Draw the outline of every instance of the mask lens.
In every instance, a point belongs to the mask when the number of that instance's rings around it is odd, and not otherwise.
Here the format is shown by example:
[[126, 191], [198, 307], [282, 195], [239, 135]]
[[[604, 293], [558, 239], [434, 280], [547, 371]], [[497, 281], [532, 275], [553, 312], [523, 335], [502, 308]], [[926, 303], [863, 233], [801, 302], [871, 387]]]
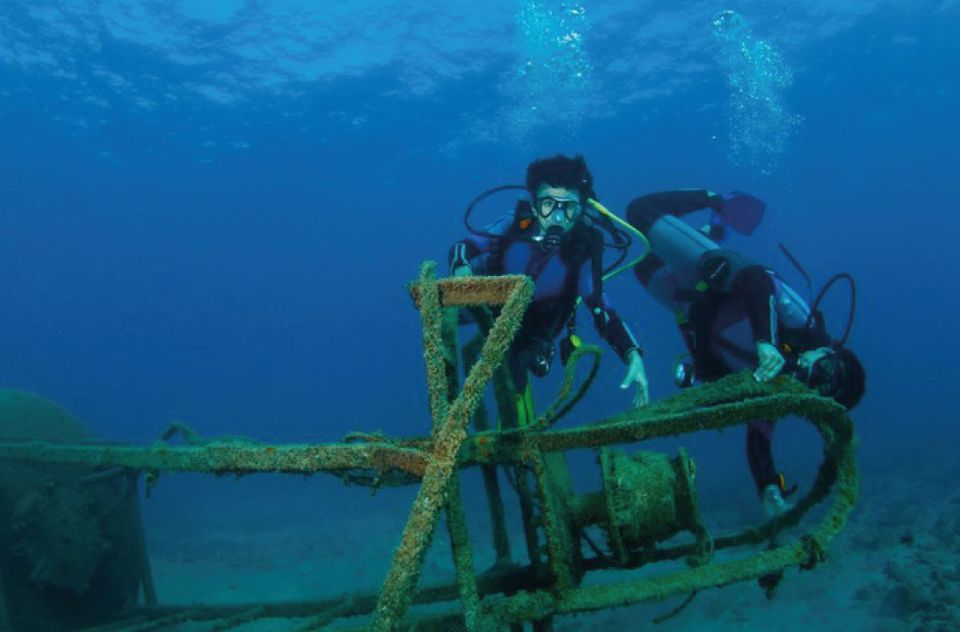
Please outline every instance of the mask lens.
[[539, 216], [545, 219], [551, 215], [556, 205], [556, 200], [553, 198], [538, 198], [535, 203], [535, 207]]
[[561, 211], [567, 221], [571, 221], [576, 217], [580, 210], [580, 203], [576, 200], [552, 198], [553, 197], [543, 197], [536, 200], [535, 207], [539, 216], [544, 219], [547, 219], [557, 210]]
[[828, 396], [832, 395], [836, 391], [838, 384], [839, 372], [837, 364], [837, 358], [835, 353], [829, 353], [816, 361], [810, 369], [808, 382], [811, 387], [816, 389], [821, 395]]

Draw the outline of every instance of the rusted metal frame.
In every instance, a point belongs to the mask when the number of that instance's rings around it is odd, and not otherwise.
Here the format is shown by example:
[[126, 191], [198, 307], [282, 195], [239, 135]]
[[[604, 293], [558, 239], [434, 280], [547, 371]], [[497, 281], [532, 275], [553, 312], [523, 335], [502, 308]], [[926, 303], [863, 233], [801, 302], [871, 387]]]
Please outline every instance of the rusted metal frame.
[[528, 474], [530, 469], [524, 463], [514, 466], [505, 468], [509, 473], [508, 475], [517, 494], [520, 507], [523, 533], [529, 561], [532, 567], [538, 572], [548, 572], [542, 556], [540, 542], [536, 524], [539, 519], [536, 512], [536, 502], [535, 495], [531, 488]]
[[[518, 427], [516, 403], [516, 390], [507, 363], [501, 363], [496, 369], [492, 378], [493, 384], [494, 400], [497, 406], [498, 422], [498, 429], [514, 429]], [[492, 316], [487, 308], [479, 307], [470, 310], [483, 338], [488, 335], [493, 322]]]
[[[440, 302], [441, 307], [465, 307], [478, 306], [505, 305], [519, 284], [530, 283], [529, 278], [523, 275], [505, 275], [493, 277], [478, 276], [442, 278], [436, 281], [439, 290]], [[420, 288], [415, 284], [409, 287], [409, 291], [418, 309], [420, 305]]]
[[[836, 476], [839, 453], [847, 449], [852, 440], [852, 425], [841, 407], [829, 400], [813, 395], [782, 394], [757, 398], [734, 404], [722, 404], [715, 407], [665, 416], [662, 423], [645, 420], [548, 433], [508, 436], [511, 432], [500, 436], [510, 444], [509, 448], [501, 447], [500, 457], [511, 462], [542, 446], [556, 450], [565, 450], [577, 447], [591, 447], [597, 440], [601, 446], [619, 442], [641, 441], [656, 436], [665, 436], [663, 425], [696, 423], [697, 427], [679, 431], [684, 432], [721, 428], [742, 423], [747, 419], [756, 418], [778, 419], [794, 413], [814, 423], [824, 440], [824, 458], [811, 489], [789, 512], [759, 527], [750, 528], [734, 535], [716, 538], [713, 544], [715, 549], [762, 543], [787, 527], [796, 525], [806, 512], [831, 492]], [[702, 548], [696, 545], [679, 545], [672, 548], [635, 553], [622, 568], [634, 568], [652, 562], [696, 555]], [[585, 571], [611, 567], [605, 560], [585, 560]], [[483, 455], [497, 454], [498, 447], [484, 446]], [[602, 429], [603, 436], [600, 440], [592, 433]], [[554, 441], [550, 434], [563, 436]]]
[[[812, 563], [810, 539], [802, 538], [789, 544], [742, 559], [729, 562], [718, 562], [688, 570], [630, 581], [577, 588], [559, 597], [543, 591], [526, 597], [540, 602], [540, 607], [532, 613], [525, 610], [526, 604], [519, 602], [511, 603], [508, 597], [497, 613], [491, 613], [503, 624], [519, 621], [529, 621], [531, 616], [543, 617], [544, 604], [553, 604], [552, 614], [571, 614], [594, 610], [625, 606], [645, 601], [656, 600], [700, 590], [732, 584], [779, 572], [793, 566], [806, 566]], [[832, 510], [810, 538], [817, 542], [817, 546], [824, 548], [842, 527], [850, 510], [849, 497], [845, 495], [834, 504]], [[856, 468], [852, 453], [841, 462], [843, 488], [856, 486]]]
[[[682, 426], [692, 422], [700, 427], [680, 431], [716, 429], [741, 423], [746, 419], [779, 419], [792, 414], [812, 422], [823, 438], [824, 459], [809, 492], [797, 501], [793, 509], [760, 527], [746, 530], [744, 534], [730, 539], [719, 539], [714, 543], [716, 548], [745, 544], [756, 544], [764, 541], [785, 528], [797, 524], [804, 514], [830, 492], [835, 483], [839, 455], [849, 449], [853, 441], [852, 424], [843, 408], [831, 400], [810, 394], [799, 395], [794, 393], [768, 396], [731, 404], [724, 404], [710, 408], [684, 413], [675, 418], [665, 417], [653, 423], [643, 423], [643, 430], [657, 430], [649, 426], [661, 426], [661, 432], [654, 436], [667, 436], [662, 427], [678, 423]], [[604, 444], [618, 442], [609, 438]], [[652, 438], [645, 435], [638, 440]]]
[[[451, 331], [440, 304], [439, 292], [436, 280], [436, 263], [427, 261], [421, 268], [419, 287], [421, 291], [420, 310], [423, 326], [423, 344], [432, 417], [432, 435], [435, 439], [446, 418], [449, 404], [454, 398], [457, 386], [456, 347], [456, 330]], [[479, 614], [479, 601], [471, 551], [458, 478], [454, 473], [450, 479], [446, 493], [446, 521], [460, 597], [463, 608], [463, 622], [469, 632], [477, 630]]]
[[[0, 444], [0, 460], [98, 467], [116, 466], [142, 470], [194, 472], [221, 474], [245, 474], [259, 472], [308, 474], [359, 469], [394, 468], [416, 476], [423, 476], [428, 455], [424, 450], [432, 448], [431, 442], [425, 439], [408, 439], [401, 447], [394, 443], [334, 443], [307, 445], [246, 444], [214, 441], [201, 446], [166, 446], [144, 447], [107, 444], [56, 444], [33, 441]], [[624, 421], [621, 415], [592, 426], [542, 432], [512, 431], [479, 433], [468, 438], [464, 443], [458, 464], [463, 467], [487, 464], [522, 462], [522, 452], [532, 446], [549, 452], [641, 441], [653, 438], [703, 430], [713, 430], [744, 423], [750, 415], [779, 414], [796, 395], [778, 395], [774, 394], [745, 401], [667, 415], [657, 419], [642, 416]], [[812, 400], [826, 401], [811, 395]], [[677, 423], [685, 427], [677, 430]]]
[[[93, 628], [87, 628], [84, 632], [110, 632], [122, 630], [131, 625], [183, 614], [189, 612], [194, 621], [211, 621], [246, 616], [256, 610], [258, 618], [289, 618], [324, 617], [335, 611], [338, 617], [358, 616], [371, 613], [375, 608], [378, 595], [374, 593], [356, 593], [348, 595], [314, 601], [255, 603], [215, 605], [195, 604], [132, 608], [117, 614], [117, 621]], [[477, 575], [478, 595], [484, 596], [543, 588], [549, 585], [550, 578], [536, 574], [530, 566], [488, 572]], [[459, 589], [456, 583], [425, 587], [418, 591], [413, 600], [413, 604], [433, 604], [459, 599]]]
[[417, 476], [422, 476], [426, 468], [427, 455], [419, 449], [399, 447], [391, 443], [284, 445], [212, 441], [201, 446], [159, 446], [146, 447], [104, 444], [58, 444], [31, 441], [0, 444], [0, 460], [98, 467], [116, 466], [148, 471], [170, 471], [241, 475], [262, 472], [309, 474], [357, 469], [396, 469]]
[[460, 598], [463, 608], [463, 621], [468, 632], [474, 632], [480, 628], [480, 617], [479, 598], [471, 548], [468, 535], [466, 519], [461, 499], [459, 481], [455, 473], [451, 478], [447, 491], [447, 525]]
[[196, 614], [196, 610], [189, 609], [188, 610], [162, 618], [148, 621], [139, 624], [135, 624], [129, 627], [123, 628], [123, 632], [152, 632], [170, 628], [179, 629], [181, 625], [192, 620]]
[[[582, 344], [571, 353], [564, 367], [564, 377], [557, 395], [555, 399], [542, 415], [538, 415], [537, 424], [539, 428], [550, 427], [571, 411], [576, 405], [583, 398], [595, 379], [599, 371], [602, 350], [598, 346], [590, 344]], [[593, 362], [587, 374], [574, 391], [576, 380], [576, 369], [581, 359], [588, 355], [593, 357]]]
[[[491, 536], [497, 564], [506, 564], [511, 562], [512, 556], [511, 545], [506, 525], [506, 515], [497, 466], [488, 464], [480, 466], [485, 491], [487, 498], [487, 504], [491, 527]], [[483, 340], [479, 336], [465, 345], [462, 351], [464, 368], [468, 371], [476, 362], [479, 356], [480, 346]], [[485, 402], [481, 400], [473, 416], [473, 426], [475, 431], [480, 432], [490, 429]]]
[[149, 606], [155, 606], [158, 602], [157, 594], [145, 538], [145, 531], [140, 508], [140, 498], [138, 488], [139, 473], [127, 471], [128, 480], [132, 487], [131, 500], [133, 507], [131, 514], [134, 521], [132, 528], [136, 536], [137, 555], [139, 556], [140, 568], [140, 580], [145, 603]]
[[[836, 484], [842, 468], [854, 467], [854, 471], [843, 474], [847, 480], [855, 482], [858, 475], [855, 470], [855, 460], [852, 455], [853, 445], [852, 425], [848, 423], [838, 423], [836, 418], [828, 417], [832, 404], [821, 407], [817, 397], [810, 400], [817, 408], [808, 413], [808, 419], [818, 428], [824, 441], [824, 458], [809, 492], [796, 502], [792, 509], [760, 526], [746, 528], [735, 534], [717, 537], [713, 541], [714, 550], [765, 543], [785, 528], [796, 526], [807, 511], [820, 502], [832, 491], [838, 494], [848, 494], [857, 487], [842, 488]], [[624, 565], [613, 565], [607, 560], [592, 558], [584, 561], [584, 570], [589, 571], [611, 568], [625, 569], [638, 568], [648, 564], [697, 555], [700, 550], [699, 544], [691, 543], [663, 549], [633, 552]]]
[[[393, 562], [384, 582], [371, 628], [378, 632], [385, 632], [401, 626], [404, 614], [411, 600], [422, 568], [423, 560], [444, 502], [446, 488], [456, 467], [457, 456], [467, 433], [467, 426], [493, 372], [501, 362], [518, 329], [524, 312], [533, 294], [532, 284], [528, 278], [519, 276], [512, 279], [512, 288], [499, 316], [483, 346], [480, 359], [467, 376], [461, 392], [448, 409], [446, 418], [437, 431], [433, 451], [424, 474], [422, 483], [395, 553]], [[471, 304], [475, 304], [475, 296], [470, 294]], [[497, 281], [511, 280], [500, 277]]]
[[443, 343], [443, 317], [438, 288], [436, 281], [436, 262], [428, 261], [421, 266], [419, 281], [416, 287], [420, 290], [420, 299], [419, 310], [422, 322], [422, 339], [432, 424], [432, 436], [435, 437], [440, 423], [445, 419], [448, 406], [452, 398], [447, 377], [445, 362], [445, 351]]
[[353, 606], [352, 599], [349, 598], [342, 601], [338, 604], [315, 616], [309, 619], [293, 632], [314, 632], [323, 628], [331, 624], [338, 619], [346, 616]]
[[838, 405], [815, 395], [792, 394], [775, 394], [685, 411], [655, 415], [640, 410], [621, 414], [595, 424], [567, 429], [538, 432], [512, 431], [484, 433], [472, 436], [466, 441], [461, 453], [461, 466], [468, 466], [489, 463], [511, 463], [523, 461], [525, 451], [536, 449], [547, 452], [599, 447], [607, 445], [640, 442], [651, 439], [709, 430], [716, 430], [743, 424], [752, 419], [763, 418], [778, 419], [794, 413], [791, 406], [799, 399], [810, 402], [810, 406], [838, 408]]
[[448, 402], [453, 401], [460, 388], [460, 376], [458, 352], [459, 346], [459, 308], [442, 308], [440, 333], [443, 345], [443, 360]]
[[[855, 458], [852, 425], [840, 407], [813, 397], [800, 402], [804, 410], [792, 410], [787, 412], [802, 415], [814, 423], [824, 439], [825, 459], [811, 492], [799, 504], [812, 505], [831, 489], [835, 489], [833, 502], [824, 519], [809, 533], [788, 544], [741, 559], [728, 562], [716, 562], [688, 570], [610, 584], [581, 587], [560, 595], [544, 591], [526, 594], [521, 598], [509, 597], [496, 601], [485, 601], [487, 612], [501, 624], [534, 620], [550, 614], [569, 614], [628, 605], [740, 582], [781, 572], [790, 567], [810, 568], [821, 560], [828, 545], [843, 528], [856, 500], [859, 481]], [[767, 527], [768, 533], [798, 520], [807, 508], [798, 507]]]
[[250, 623], [263, 617], [266, 609], [261, 605], [236, 614], [219, 621], [212, 627], [202, 632], [226, 632], [234, 628]]
[[[498, 469], [494, 464], [481, 466], [491, 523], [491, 532], [497, 565], [501, 566], [513, 563]], [[522, 466], [515, 467], [507, 466], [503, 468], [506, 479], [512, 481], [521, 509], [524, 537], [530, 562], [533, 568], [542, 571], [542, 563], [536, 531], [532, 523], [532, 496], [527, 484], [526, 473]], [[500, 363], [493, 375], [493, 392], [498, 414], [498, 428], [517, 426], [514, 385], [506, 363]], [[464, 348], [465, 364], [471, 365], [476, 362], [480, 346], [490, 330], [493, 321], [489, 310], [485, 307], [474, 307], [469, 310], [479, 330], [477, 338]], [[486, 408], [482, 400], [474, 417], [474, 431], [483, 431], [489, 428]], [[523, 632], [523, 624], [510, 624], [510, 632]]]
[[[517, 495], [521, 513], [521, 519], [528, 560], [537, 573], [547, 572], [541, 549], [540, 540], [536, 523], [541, 519], [536, 513], [536, 495], [531, 489], [528, 475], [530, 471], [529, 464], [521, 462], [504, 467], [505, 474]], [[497, 407], [499, 421], [498, 428], [516, 429], [518, 425], [516, 403], [516, 388], [505, 362], [497, 367], [493, 377], [494, 399]], [[483, 337], [489, 333], [492, 321], [489, 312], [483, 308], [476, 308], [471, 310]], [[505, 523], [503, 529], [506, 534]]]
[[556, 581], [554, 587], [559, 593], [574, 588], [579, 581], [579, 574], [573, 566], [580, 557], [572, 548], [579, 544], [572, 541], [565, 522], [562, 501], [544, 459], [544, 455], [538, 449], [527, 453], [527, 460], [537, 482], [537, 492], [541, 509], [538, 519], [543, 530], [546, 546], [548, 568]]

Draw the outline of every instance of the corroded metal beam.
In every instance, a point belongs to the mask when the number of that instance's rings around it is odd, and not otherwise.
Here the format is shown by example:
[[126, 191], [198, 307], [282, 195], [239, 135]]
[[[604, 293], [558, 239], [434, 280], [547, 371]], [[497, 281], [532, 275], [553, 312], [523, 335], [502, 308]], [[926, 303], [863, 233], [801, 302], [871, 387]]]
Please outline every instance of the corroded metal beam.
[[[480, 360], [471, 368], [457, 397], [446, 409], [445, 419], [437, 423], [433, 448], [423, 479], [389, 571], [383, 585], [371, 629], [377, 632], [386, 632], [402, 626], [403, 618], [412, 598], [440, 511], [444, 504], [449, 481], [455, 470], [460, 449], [467, 436], [468, 424], [485, 392], [486, 385], [502, 361], [520, 325], [524, 313], [533, 295], [533, 284], [526, 276], [507, 278], [510, 289], [499, 315], [483, 345]], [[440, 391], [440, 386], [430, 388]]]
[[[440, 306], [445, 307], [462, 307], [506, 304], [518, 285], [530, 283], [529, 278], [523, 275], [505, 275], [494, 277], [468, 276], [439, 279], [436, 283], [439, 294]], [[409, 287], [409, 291], [417, 308], [420, 309], [420, 285], [414, 284]]]
[[[30, 442], [0, 443], [0, 459], [42, 463], [54, 463], [104, 467], [115, 466], [144, 470], [245, 474], [259, 472], [298, 473], [336, 472], [357, 469], [385, 470], [393, 468], [419, 478], [423, 475], [433, 444], [426, 438], [391, 441], [370, 436], [369, 441], [348, 443], [296, 444], [274, 445], [240, 441], [211, 441], [197, 446], [172, 446], [164, 444], [147, 447], [109, 444], [56, 444], [36, 441]], [[799, 384], [785, 378], [767, 386], [752, 382], [747, 375], [740, 375], [698, 388], [707, 390], [716, 385], [726, 390], [737, 387], [746, 387], [744, 399], [683, 409], [674, 406], [675, 397], [651, 408], [630, 411], [587, 426], [540, 432], [517, 430], [479, 433], [466, 438], [458, 457], [459, 467], [487, 464], [522, 463], [530, 449], [549, 452], [635, 442], [705, 430], [716, 430], [744, 423], [753, 418], [777, 419], [792, 413], [798, 401], [808, 402], [809, 410], [825, 412], [840, 408], [835, 403], [814, 395]]]
[[263, 472], [306, 474], [367, 469], [381, 470], [396, 469], [421, 478], [426, 468], [427, 455], [422, 450], [400, 447], [390, 443], [339, 443], [304, 445], [271, 445], [252, 442], [212, 441], [196, 446], [178, 446], [158, 445], [146, 447], [106, 444], [60, 444], [32, 441], [30, 442], [0, 443], [0, 460], [99, 467], [121, 467], [149, 471], [172, 471], [238, 475]]
[[[460, 459], [462, 465], [520, 462], [530, 449], [551, 452], [639, 442], [651, 439], [736, 426], [756, 418], [779, 419], [794, 413], [809, 417], [822, 431], [829, 431], [830, 425], [849, 423], [841, 406], [830, 400], [820, 397], [792, 378], [783, 377], [766, 384], [757, 384], [746, 371], [715, 383], [699, 386], [697, 396], [718, 395], [712, 401], [691, 405], [686, 393], [682, 393], [659, 404], [648, 408], [631, 410], [592, 424], [559, 430], [536, 432], [520, 430], [480, 433], [469, 438], [463, 448]], [[743, 399], [726, 398], [721, 396], [742, 389]], [[811, 415], [799, 414], [798, 409], [810, 411]]]

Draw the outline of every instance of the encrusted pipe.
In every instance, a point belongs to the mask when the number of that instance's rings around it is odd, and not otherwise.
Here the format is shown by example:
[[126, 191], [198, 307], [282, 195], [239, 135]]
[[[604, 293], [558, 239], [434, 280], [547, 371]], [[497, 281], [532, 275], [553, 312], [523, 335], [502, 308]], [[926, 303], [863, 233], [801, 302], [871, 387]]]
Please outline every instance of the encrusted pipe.
[[455, 467], [458, 453], [465, 438], [469, 421], [484, 393], [485, 387], [495, 369], [502, 361], [518, 329], [524, 313], [533, 293], [532, 283], [525, 277], [517, 277], [499, 316], [483, 346], [480, 360], [466, 377], [462, 391], [448, 409], [446, 417], [437, 431], [432, 453], [410, 515], [383, 586], [372, 626], [375, 631], [384, 632], [400, 627], [405, 613], [410, 603], [439, 514], [445, 500], [446, 489]]

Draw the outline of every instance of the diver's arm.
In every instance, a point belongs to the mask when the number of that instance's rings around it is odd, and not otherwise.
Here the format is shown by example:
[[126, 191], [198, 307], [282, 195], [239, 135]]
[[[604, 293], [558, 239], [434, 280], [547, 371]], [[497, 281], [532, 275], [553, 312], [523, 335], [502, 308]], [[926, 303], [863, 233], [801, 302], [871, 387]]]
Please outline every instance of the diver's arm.
[[755, 265], [743, 269], [733, 281], [733, 291], [741, 295], [747, 313], [758, 357], [758, 367], [753, 376], [759, 381], [765, 381], [771, 379], [780, 373], [785, 363], [784, 358], [777, 348], [778, 342], [778, 317], [776, 309], [775, 289], [773, 279], [769, 271], [761, 266]]
[[585, 301], [592, 314], [595, 327], [598, 333], [610, 346], [625, 363], [629, 362], [629, 352], [635, 351], [642, 355], [642, 350], [630, 330], [615, 311], [607, 305], [591, 305]]
[[648, 230], [657, 219], [665, 215], [680, 217], [703, 209], [710, 208], [718, 211], [722, 209], [723, 200], [722, 196], [705, 189], [685, 189], [681, 190], [652, 193], [636, 198], [627, 207], [627, 219], [633, 226], [644, 232]]
[[732, 288], [733, 292], [741, 296], [749, 319], [754, 342], [765, 342], [777, 346], [777, 316], [775, 300], [775, 288], [772, 276], [767, 269], [759, 265], [750, 265], [739, 272], [733, 281]]
[[488, 270], [489, 255], [497, 243], [508, 231], [512, 221], [512, 217], [506, 217], [486, 227], [483, 235], [470, 235], [452, 246], [448, 254], [449, 271], [451, 275], [460, 276], [471, 274], [496, 274], [498, 271]]
[[649, 386], [644, 364], [642, 349], [630, 330], [613, 308], [604, 301], [602, 305], [588, 305], [594, 318], [594, 324], [597, 331], [621, 358], [627, 365], [627, 372], [620, 386], [622, 390], [633, 384], [637, 387], [634, 399], [634, 406], [641, 407], [649, 404]]
[[646, 405], [649, 401], [649, 389], [641, 347], [630, 330], [610, 304], [602, 292], [596, 293], [592, 291], [592, 284], [588, 276], [582, 275], [581, 280], [581, 297], [593, 316], [594, 325], [598, 333], [628, 366], [627, 373], [621, 385], [624, 390], [632, 384], [636, 384], [636, 393], [633, 404], [638, 407]]
[[601, 287], [595, 289], [593, 281], [594, 273], [589, 262], [580, 268], [578, 283], [578, 293], [579, 297], [590, 311], [592, 315], [596, 331], [611, 347], [624, 362], [628, 362], [628, 355], [630, 351], [635, 350], [642, 355], [641, 347], [627, 326], [618, 315]]
[[475, 240], [471, 238], [467, 238], [456, 243], [452, 246], [448, 254], [449, 271], [452, 276], [463, 276], [471, 274], [473, 270], [471, 263], [481, 252]]

